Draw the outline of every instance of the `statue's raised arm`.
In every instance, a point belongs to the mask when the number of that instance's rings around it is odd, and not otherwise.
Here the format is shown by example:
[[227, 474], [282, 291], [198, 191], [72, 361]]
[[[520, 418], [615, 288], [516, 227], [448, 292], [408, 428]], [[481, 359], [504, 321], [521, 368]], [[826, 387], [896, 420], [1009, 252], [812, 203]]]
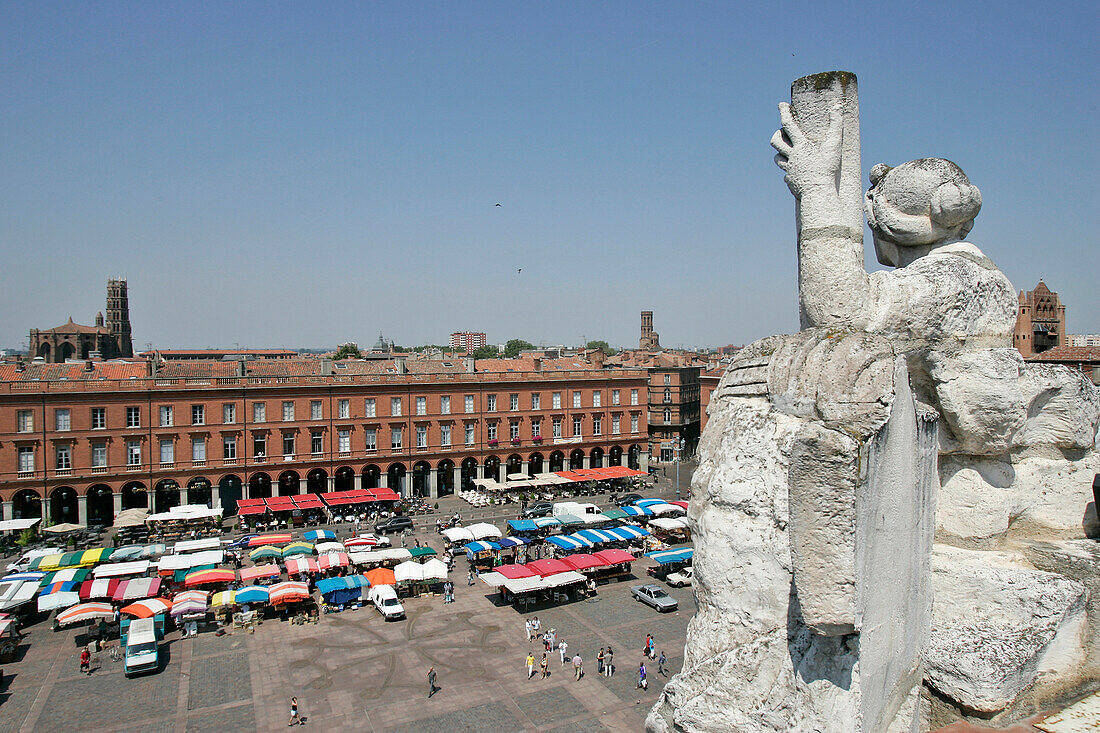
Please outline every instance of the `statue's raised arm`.
[[869, 286], [863, 263], [863, 197], [861, 185], [858, 98], [855, 75], [847, 72], [827, 72], [797, 79], [792, 85], [791, 103], [779, 104], [782, 127], [770, 141], [777, 151], [776, 162], [786, 173], [785, 180], [795, 198], [798, 241], [800, 313], [802, 328], [817, 326], [861, 329], [867, 317]]

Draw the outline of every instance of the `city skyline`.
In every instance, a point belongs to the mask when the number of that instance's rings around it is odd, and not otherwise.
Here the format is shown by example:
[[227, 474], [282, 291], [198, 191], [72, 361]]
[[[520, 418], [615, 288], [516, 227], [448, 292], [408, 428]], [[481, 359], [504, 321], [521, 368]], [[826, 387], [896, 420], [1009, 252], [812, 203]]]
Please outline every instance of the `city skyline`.
[[134, 347], [287, 346], [324, 348], [352, 339], [369, 346], [380, 330], [403, 345], [442, 343], [451, 330], [485, 330], [494, 344], [513, 338], [569, 344], [593, 338], [628, 347], [637, 341], [637, 312], [652, 309], [664, 345], [721, 345], [797, 330], [793, 205], [767, 144], [793, 77], [832, 68], [850, 69], [861, 79], [864, 178], [873, 163], [939, 155], [957, 161], [983, 193], [984, 206], [971, 237], [1023, 291], [1044, 279], [1066, 304], [1070, 334], [1100, 331], [1100, 300], [1092, 296], [1098, 151], [1086, 145], [1064, 155], [1066, 132], [1096, 128], [1096, 8], [1087, 4], [907, 7], [859, 3], [758, 9], [695, 5], [417, 6], [113, 6], [5, 4], [0, 10], [0, 79], [11, 100], [0, 112], [6, 134], [0, 142], [0, 238], [8, 255], [0, 345], [18, 349], [32, 329], [93, 320], [108, 276], [129, 278]]

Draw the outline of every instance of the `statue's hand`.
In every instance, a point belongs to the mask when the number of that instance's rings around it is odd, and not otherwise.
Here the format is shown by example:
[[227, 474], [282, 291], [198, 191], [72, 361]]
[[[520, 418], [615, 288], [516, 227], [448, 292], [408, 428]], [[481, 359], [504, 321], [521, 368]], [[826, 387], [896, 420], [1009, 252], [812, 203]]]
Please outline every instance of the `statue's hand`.
[[841, 110], [839, 104], [830, 110], [829, 125], [823, 140], [819, 143], [812, 140], [804, 133], [792, 114], [789, 103], [779, 103], [779, 109], [782, 126], [771, 138], [771, 144], [777, 151], [774, 161], [786, 174], [784, 179], [792, 193], [799, 199], [807, 192], [830, 193], [835, 196], [842, 155], [842, 136], [843, 130]]

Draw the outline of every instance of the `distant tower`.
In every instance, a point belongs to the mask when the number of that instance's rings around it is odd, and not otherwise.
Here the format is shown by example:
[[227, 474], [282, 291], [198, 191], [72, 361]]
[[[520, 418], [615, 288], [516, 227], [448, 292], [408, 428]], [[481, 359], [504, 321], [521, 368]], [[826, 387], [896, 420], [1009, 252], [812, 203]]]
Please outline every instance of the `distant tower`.
[[659, 335], [653, 331], [653, 311], [641, 311], [641, 330], [639, 342], [639, 348], [647, 350], [660, 349], [659, 339]]
[[133, 350], [128, 305], [128, 294], [127, 283], [126, 279], [108, 279], [107, 293], [106, 326], [111, 339], [117, 344], [117, 352], [112, 356], [123, 357], [133, 357]]

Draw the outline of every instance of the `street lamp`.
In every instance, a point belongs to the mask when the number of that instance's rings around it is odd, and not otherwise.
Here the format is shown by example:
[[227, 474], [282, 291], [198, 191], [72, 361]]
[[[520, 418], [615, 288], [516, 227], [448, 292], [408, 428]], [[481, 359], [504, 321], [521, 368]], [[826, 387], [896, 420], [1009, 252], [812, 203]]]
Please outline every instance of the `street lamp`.
[[678, 501], [681, 495], [680, 488], [680, 455], [681, 451], [686, 445], [686, 441], [682, 438], [673, 438], [674, 457], [674, 461], [676, 465], [676, 495]]

